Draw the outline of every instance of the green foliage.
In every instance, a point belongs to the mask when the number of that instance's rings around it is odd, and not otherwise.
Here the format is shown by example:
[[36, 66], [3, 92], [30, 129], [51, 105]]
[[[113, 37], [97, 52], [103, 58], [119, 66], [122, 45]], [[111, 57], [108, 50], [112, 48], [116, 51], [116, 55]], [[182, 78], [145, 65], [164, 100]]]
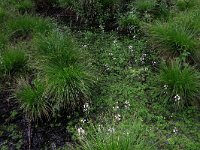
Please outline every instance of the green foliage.
[[153, 35], [153, 40], [163, 49], [167, 52], [169, 52], [173, 55], [176, 54], [180, 54], [185, 51], [190, 52], [194, 58], [194, 55], [196, 51], [199, 46], [199, 42], [195, 37], [195, 31], [188, 29], [188, 27], [181, 26], [176, 24], [172, 22], [167, 22], [169, 23], [156, 23], [156, 24], [151, 26], [150, 29], [150, 33], [152, 37]]
[[1, 62], [0, 66], [0, 70], [6, 73], [7, 74], [12, 74], [16, 72], [21, 71], [25, 68], [27, 61], [27, 55], [26, 57], [25, 52], [19, 49], [15, 49], [11, 48], [12, 49], [8, 49], [2, 52], [1, 56], [0, 54], [0, 64]]
[[1, 7], [0, 8], [0, 24], [2, 24], [6, 19], [7, 14], [5, 10]]
[[62, 34], [58, 31], [50, 33], [47, 37], [42, 36], [42, 37], [36, 39], [36, 43], [38, 51], [42, 56], [38, 57], [42, 60], [36, 65], [40, 72], [41, 77], [46, 83], [46, 88], [45, 93], [50, 97], [57, 108], [63, 107], [69, 110], [73, 110], [74, 108], [81, 107], [84, 101], [88, 100], [90, 93], [90, 86], [93, 82], [93, 78], [90, 74], [90, 70], [85, 70], [87, 67], [84, 60], [82, 60], [74, 43], [72, 39], [66, 35]]
[[19, 102], [20, 106], [20, 107], [27, 117], [28, 118], [32, 120], [41, 119], [45, 116], [45, 117], [49, 117], [50, 111], [51, 111], [50, 106], [50, 105], [47, 98], [45, 97], [44, 96], [44, 91], [45, 89], [44, 84], [38, 81], [34, 81], [31, 86], [27, 81], [23, 80], [19, 80], [18, 83], [17, 88], [15, 92], [16, 97]]
[[141, 121], [137, 119], [133, 120], [132, 121], [131, 117], [129, 121], [124, 121], [118, 124], [118, 125], [111, 123], [109, 125], [103, 126], [91, 126], [87, 132], [86, 130], [86, 137], [82, 138], [81, 137], [82, 149], [89, 150], [95, 149], [98, 150], [122, 150], [143, 149], [155, 149], [155, 145], [153, 144], [154, 140], [154, 136], [150, 130], [144, 125], [143, 125]]
[[169, 64], [163, 64], [160, 70], [160, 72], [159, 79], [162, 84], [164, 90], [162, 90], [168, 101], [167, 103], [175, 104], [175, 108], [183, 109], [186, 105], [187, 106], [199, 101], [200, 79], [200, 73], [197, 71], [192, 67], [191, 67], [187, 64], [183, 64], [183, 65], [177, 60], [173, 61]]

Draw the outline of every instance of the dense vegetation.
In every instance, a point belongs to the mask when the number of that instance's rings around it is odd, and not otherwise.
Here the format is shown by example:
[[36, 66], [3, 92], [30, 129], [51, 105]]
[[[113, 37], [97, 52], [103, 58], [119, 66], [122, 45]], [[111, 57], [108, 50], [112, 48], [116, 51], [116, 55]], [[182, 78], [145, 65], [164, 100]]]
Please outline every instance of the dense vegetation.
[[43, 149], [98, 150], [169, 149], [198, 150], [200, 146], [200, 118], [199, 114], [200, 100], [200, 0], [194, 0], [0, 0], [0, 149], [4, 150], [11, 149]]

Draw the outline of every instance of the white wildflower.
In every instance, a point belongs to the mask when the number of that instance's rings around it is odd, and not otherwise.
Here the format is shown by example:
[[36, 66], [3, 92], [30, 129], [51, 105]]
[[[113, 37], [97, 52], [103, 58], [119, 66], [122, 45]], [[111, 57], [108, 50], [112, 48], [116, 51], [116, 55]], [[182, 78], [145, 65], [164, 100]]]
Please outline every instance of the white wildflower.
[[126, 100], [124, 104], [125, 104], [125, 108], [127, 109], [131, 106], [130, 105], [129, 101]]
[[89, 103], [85, 103], [83, 106], [83, 111], [88, 111], [89, 109]]
[[85, 135], [85, 130], [81, 127], [80, 126], [77, 130], [80, 137], [81, 136]]
[[121, 116], [122, 115], [119, 114], [115, 115], [115, 117], [116, 121], [120, 121], [121, 120]]
[[175, 127], [174, 126], [173, 133], [177, 134], [178, 133], [178, 129]]
[[131, 51], [133, 48], [133, 46], [129, 45], [128, 47]]
[[109, 127], [108, 132], [112, 133], [116, 131], [115, 130], [114, 128], [110, 128]]
[[168, 89], [168, 85], [164, 85], [164, 89], [167, 90]]
[[180, 100], [181, 98], [177, 93], [174, 97], [175, 102]]

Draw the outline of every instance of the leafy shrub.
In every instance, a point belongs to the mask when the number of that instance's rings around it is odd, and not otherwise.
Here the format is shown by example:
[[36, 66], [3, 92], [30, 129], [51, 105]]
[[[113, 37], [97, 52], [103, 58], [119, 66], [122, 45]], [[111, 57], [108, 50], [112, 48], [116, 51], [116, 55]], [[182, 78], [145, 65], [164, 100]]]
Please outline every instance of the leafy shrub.
[[32, 85], [30, 85], [27, 81], [23, 80], [19, 80], [18, 83], [17, 88], [15, 92], [15, 95], [18, 101], [19, 101], [20, 107], [27, 117], [28, 119], [32, 120], [36, 120], [45, 116], [48, 117], [51, 110], [50, 107], [50, 105], [47, 99], [43, 96], [45, 88], [43, 84], [38, 81], [34, 81]]
[[183, 106], [187, 106], [192, 104], [197, 101], [198, 101], [199, 97], [200, 84], [200, 73], [193, 68], [194, 67], [191, 67], [187, 64], [182, 65], [178, 60], [174, 61], [173, 61], [169, 64], [163, 64], [161, 68], [159, 78], [162, 84], [166, 98], [167, 98], [168, 103], [174, 104], [175, 102], [175, 108], [179, 108], [181, 109], [185, 107]]
[[165, 50], [165, 52], [168, 52], [174, 55], [180, 54], [185, 51], [189, 52], [194, 55], [192, 55], [193, 57], [196, 52], [196, 51], [199, 46], [199, 42], [195, 37], [195, 31], [192, 31], [190, 30], [186, 27], [178, 25], [177, 24], [172, 22], [167, 22], [169, 23], [158, 23], [154, 25], [152, 25], [150, 29], [150, 33], [153, 37], [154, 41], [158, 43], [161, 48]]
[[58, 106], [58, 108], [63, 107], [72, 111], [74, 108], [81, 107], [84, 101], [88, 100], [89, 95], [90, 91], [90, 85], [93, 81], [93, 79], [89, 72], [89, 70], [85, 70], [86, 66], [84, 66], [85, 63], [78, 54], [78, 50], [75, 45], [71, 38], [64, 35], [57, 31], [51, 33], [46, 37], [42, 36], [36, 39], [36, 43], [38, 50], [42, 57], [38, 56], [42, 61], [38, 65], [38, 69], [40, 70], [41, 76], [45, 81], [47, 86], [45, 91], [48, 96], [54, 101], [55, 106]]
[[[80, 148], [87, 150], [95, 149], [100, 150], [118, 150], [118, 149], [122, 150], [143, 149], [155, 149], [155, 144], [153, 144], [154, 140], [154, 135], [146, 126], [142, 124], [142, 122], [137, 119], [135, 120], [130, 119], [129, 121], [124, 121], [120, 123], [117, 125], [113, 125], [113, 123], [108, 124], [110, 125], [96, 127], [98, 126], [92, 126], [87, 130], [85, 131], [86, 133], [82, 135], [85, 138], [80, 138], [82, 142], [81, 142], [83, 146]], [[79, 134], [84, 133], [79, 131], [84, 131], [83, 128], [82, 130], [78, 130]]]
[[6, 74], [10, 74], [20, 71], [22, 71], [26, 65], [27, 59], [27, 58], [24, 51], [16, 49], [11, 49], [13, 48], [6, 50], [3, 52], [2, 51], [1, 58], [1, 66], [0, 64], [1, 71], [5, 72]]

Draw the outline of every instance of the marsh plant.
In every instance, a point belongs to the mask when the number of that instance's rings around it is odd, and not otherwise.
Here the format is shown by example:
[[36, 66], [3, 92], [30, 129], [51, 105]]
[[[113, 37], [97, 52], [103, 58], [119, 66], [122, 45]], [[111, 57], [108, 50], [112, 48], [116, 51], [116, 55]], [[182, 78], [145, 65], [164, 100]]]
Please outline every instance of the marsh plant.
[[165, 101], [166, 103], [170, 104], [170, 103], [176, 107], [174, 108], [182, 109], [189, 105], [195, 104], [199, 103], [199, 98], [200, 82], [200, 73], [192, 67], [187, 64], [184, 63], [184, 64], [177, 60], [169, 63], [170, 64], [163, 63], [161, 67], [160, 72], [159, 79], [162, 84], [162, 91], [164, 95], [164, 97], [166, 97], [167, 102]]

